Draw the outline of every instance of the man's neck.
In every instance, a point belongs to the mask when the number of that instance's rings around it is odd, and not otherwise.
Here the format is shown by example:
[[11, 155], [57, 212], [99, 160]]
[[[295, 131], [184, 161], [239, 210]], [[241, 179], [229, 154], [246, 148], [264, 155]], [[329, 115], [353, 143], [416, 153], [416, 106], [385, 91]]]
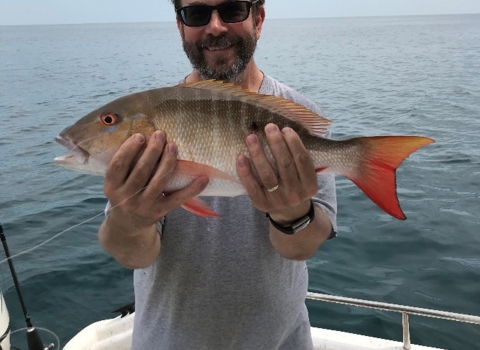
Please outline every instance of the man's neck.
[[[252, 59], [243, 73], [235, 80], [234, 84], [242, 87], [242, 88], [252, 92], [258, 92], [263, 80], [263, 74], [256, 65], [253, 59]], [[193, 83], [202, 80], [200, 76], [197, 71], [193, 71], [191, 74], [186, 77], [186, 83]]]

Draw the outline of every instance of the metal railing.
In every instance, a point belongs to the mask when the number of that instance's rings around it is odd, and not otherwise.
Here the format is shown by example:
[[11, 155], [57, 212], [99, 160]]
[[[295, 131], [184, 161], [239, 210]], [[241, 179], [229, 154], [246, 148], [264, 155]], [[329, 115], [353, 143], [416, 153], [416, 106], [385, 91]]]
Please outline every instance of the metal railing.
[[406, 350], [411, 350], [409, 322], [409, 314], [428, 317], [460, 322], [477, 324], [480, 325], [480, 317], [471, 315], [422, 308], [379, 302], [330, 295], [308, 292], [307, 299], [341, 304], [374, 309], [402, 313], [403, 343], [403, 348]]

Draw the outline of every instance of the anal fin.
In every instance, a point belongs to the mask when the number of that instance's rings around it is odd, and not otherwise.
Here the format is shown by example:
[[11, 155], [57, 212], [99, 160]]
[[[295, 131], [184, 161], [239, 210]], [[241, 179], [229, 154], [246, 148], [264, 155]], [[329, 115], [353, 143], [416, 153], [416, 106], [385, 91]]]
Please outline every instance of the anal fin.
[[220, 215], [215, 212], [204, 202], [198, 198], [193, 198], [185, 202], [182, 206], [182, 208], [192, 213], [201, 217], [219, 217]]

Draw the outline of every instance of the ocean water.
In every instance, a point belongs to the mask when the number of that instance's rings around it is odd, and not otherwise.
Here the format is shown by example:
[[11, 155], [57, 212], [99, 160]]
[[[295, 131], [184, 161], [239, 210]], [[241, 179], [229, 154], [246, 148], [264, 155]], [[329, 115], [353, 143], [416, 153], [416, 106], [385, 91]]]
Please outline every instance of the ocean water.
[[[326, 116], [333, 121], [334, 138], [342, 139], [362, 135], [426, 135], [437, 142], [415, 153], [403, 163], [397, 173], [399, 199], [408, 219], [400, 222], [383, 213], [348, 180], [337, 176], [339, 237], [323, 246], [309, 262], [310, 291], [476, 315], [480, 316], [480, 64], [480, 15], [279, 20], [266, 20], [255, 58], [262, 70], [307, 95], [321, 106]], [[131, 271], [119, 267], [98, 245], [96, 235], [106, 201], [102, 190], [103, 178], [80, 174], [52, 166], [52, 159], [66, 151], [52, 140], [65, 127], [95, 108], [125, 94], [176, 83], [190, 71], [175, 24], [167, 23], [66, 25], [46, 26], [0, 26], [0, 217], [13, 255], [46, 242], [42, 247], [14, 259], [28, 310], [35, 325], [47, 328], [58, 334], [63, 344], [82, 328], [95, 321], [113, 316], [111, 311], [133, 300]], [[312, 325], [397, 340], [402, 338], [400, 314], [308, 301]], [[413, 316], [411, 322], [412, 341], [419, 344], [454, 349], [480, 349], [480, 326]], [[12, 330], [25, 326], [6, 262], [2, 262], [0, 282], [10, 311]]]

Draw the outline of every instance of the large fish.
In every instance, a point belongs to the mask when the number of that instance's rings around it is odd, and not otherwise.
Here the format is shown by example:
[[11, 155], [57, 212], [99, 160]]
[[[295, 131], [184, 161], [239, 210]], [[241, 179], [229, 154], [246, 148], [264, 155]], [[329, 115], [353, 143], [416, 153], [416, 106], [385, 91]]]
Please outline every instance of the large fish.
[[[122, 97], [92, 112], [61, 132], [56, 141], [70, 149], [70, 155], [55, 158], [55, 164], [83, 172], [104, 175], [111, 159], [122, 143], [135, 132], [149, 136], [156, 130], [162, 130], [166, 133], [168, 141], [178, 145], [178, 164], [165, 192], [184, 188], [195, 176], [206, 175], [210, 178], [209, 185], [199, 196], [235, 196], [247, 193], [237, 177], [235, 162], [239, 154], [249, 154], [244, 141], [247, 135], [254, 133], [258, 135], [273, 166], [274, 161], [267, 145], [264, 127], [269, 123], [275, 123], [281, 128], [289, 126], [298, 133], [313, 158], [317, 172], [341, 174], [353, 181], [369, 198], [387, 213], [398, 219], [405, 219], [397, 198], [395, 171], [405, 158], [418, 149], [434, 141], [430, 138], [414, 136], [386, 136], [353, 138], [348, 140], [338, 141], [323, 138], [331, 122], [307, 109], [287, 99], [248, 92], [232, 84], [210, 81], [197, 82], [141, 92]], [[182, 207], [201, 216], [216, 216], [199, 198], [194, 198]]]

